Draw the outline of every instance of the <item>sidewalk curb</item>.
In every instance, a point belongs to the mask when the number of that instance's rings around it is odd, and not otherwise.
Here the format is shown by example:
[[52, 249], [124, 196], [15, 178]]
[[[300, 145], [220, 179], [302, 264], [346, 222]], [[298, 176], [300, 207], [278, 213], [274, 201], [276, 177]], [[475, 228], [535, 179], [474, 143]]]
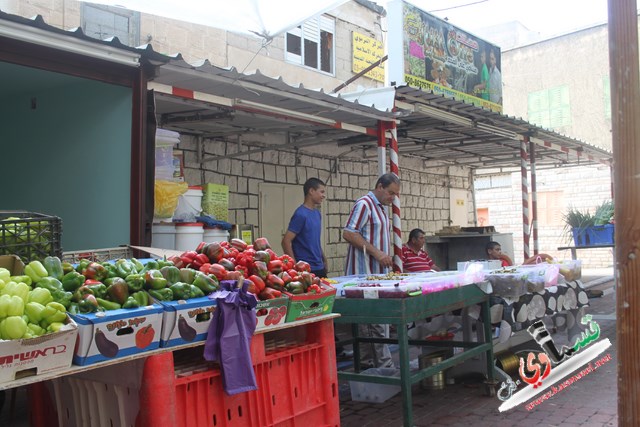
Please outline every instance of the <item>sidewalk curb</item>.
[[584, 283], [583, 284], [585, 289], [589, 289], [590, 288], [596, 286], [613, 281], [615, 280], [613, 276], [606, 276]]

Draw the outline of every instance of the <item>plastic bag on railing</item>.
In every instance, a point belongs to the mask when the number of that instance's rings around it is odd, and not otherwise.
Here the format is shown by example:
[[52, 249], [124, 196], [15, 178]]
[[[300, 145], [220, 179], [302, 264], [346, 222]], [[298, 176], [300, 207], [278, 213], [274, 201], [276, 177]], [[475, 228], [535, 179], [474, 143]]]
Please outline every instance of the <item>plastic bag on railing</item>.
[[159, 180], [155, 180], [154, 191], [154, 218], [161, 219], [166, 219], [170, 221], [177, 207], [179, 196], [185, 193], [188, 189], [188, 184], [185, 182], [178, 182]]
[[217, 302], [217, 306], [210, 324], [204, 350], [204, 359], [210, 361], [216, 361], [220, 363], [224, 390], [230, 395], [258, 389], [251, 357], [250, 345], [256, 326], [256, 309], [257, 301], [255, 296], [247, 291], [250, 281], [244, 279], [242, 287], [238, 287], [236, 281], [220, 281], [221, 289], [209, 295], [209, 298]]

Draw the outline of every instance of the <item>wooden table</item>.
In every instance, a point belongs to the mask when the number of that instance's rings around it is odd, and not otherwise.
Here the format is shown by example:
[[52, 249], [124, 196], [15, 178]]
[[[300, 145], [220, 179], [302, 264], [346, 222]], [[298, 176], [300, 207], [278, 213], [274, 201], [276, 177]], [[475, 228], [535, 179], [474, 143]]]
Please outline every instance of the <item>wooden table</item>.
[[[340, 344], [353, 343], [355, 372], [338, 372], [338, 378], [346, 380], [397, 385], [401, 386], [404, 423], [407, 427], [413, 425], [411, 385], [474, 356], [486, 353], [488, 383], [487, 388], [488, 394], [492, 396], [495, 391], [492, 386], [494, 381], [493, 358], [493, 349], [489, 309], [489, 296], [477, 286], [469, 285], [458, 288], [407, 298], [370, 299], [338, 298], [334, 304], [334, 312], [341, 314], [334, 322], [352, 324], [353, 339], [341, 341]], [[484, 330], [484, 342], [409, 340], [406, 325], [416, 320], [470, 306], [482, 303], [482, 314]], [[372, 343], [397, 343], [399, 347], [400, 366], [400, 377], [390, 377], [360, 373], [359, 343]], [[438, 363], [412, 373], [410, 370], [409, 345], [452, 348], [462, 347], [466, 350]], [[371, 324], [389, 324], [396, 325], [398, 337], [391, 339], [358, 337], [358, 323]]]

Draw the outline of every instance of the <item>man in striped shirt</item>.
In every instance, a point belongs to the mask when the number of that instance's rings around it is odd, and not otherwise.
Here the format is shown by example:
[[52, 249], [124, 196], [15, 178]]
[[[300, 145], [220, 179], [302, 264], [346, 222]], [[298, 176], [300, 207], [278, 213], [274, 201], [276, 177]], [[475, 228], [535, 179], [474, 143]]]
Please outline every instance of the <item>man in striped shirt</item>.
[[[379, 177], [373, 190], [355, 202], [343, 232], [343, 237], [349, 244], [344, 275], [365, 274], [386, 274], [393, 264], [392, 259], [389, 254], [390, 244], [390, 224], [385, 206], [391, 205], [393, 201], [400, 194], [400, 179], [394, 174], [389, 173]], [[387, 344], [362, 344], [360, 355], [362, 367], [393, 367], [393, 361]], [[366, 337], [383, 338], [389, 338], [388, 325], [378, 324], [359, 324], [359, 335]]]
[[425, 240], [425, 235], [422, 229], [415, 228], [409, 234], [409, 238], [406, 244], [402, 248], [402, 252], [403, 272], [417, 272], [434, 270], [435, 271], [440, 271], [433, 261], [424, 250]]

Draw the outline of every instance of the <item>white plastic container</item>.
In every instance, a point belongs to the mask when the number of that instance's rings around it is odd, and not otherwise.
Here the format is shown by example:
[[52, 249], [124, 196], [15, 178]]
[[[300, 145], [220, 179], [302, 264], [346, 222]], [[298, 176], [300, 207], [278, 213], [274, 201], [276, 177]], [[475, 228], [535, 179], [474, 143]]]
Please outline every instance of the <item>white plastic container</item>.
[[178, 197], [178, 204], [173, 217], [174, 221], [194, 222], [197, 216], [201, 215], [202, 207], [201, 207], [203, 192], [201, 186], [189, 186], [187, 191]]
[[175, 250], [182, 251], [186, 251], [195, 250], [203, 240], [203, 223], [176, 223], [175, 244]]
[[174, 250], [176, 242], [176, 229], [175, 224], [171, 223], [154, 223], [152, 226], [152, 238], [151, 247], [157, 248], [168, 249]]
[[156, 129], [155, 148], [155, 175], [156, 179], [169, 180], [173, 180], [174, 164], [173, 152], [174, 148], [179, 142], [179, 133], [162, 129]]
[[230, 235], [228, 231], [217, 228], [213, 228], [205, 227], [203, 235], [203, 241], [207, 243], [229, 241]]

